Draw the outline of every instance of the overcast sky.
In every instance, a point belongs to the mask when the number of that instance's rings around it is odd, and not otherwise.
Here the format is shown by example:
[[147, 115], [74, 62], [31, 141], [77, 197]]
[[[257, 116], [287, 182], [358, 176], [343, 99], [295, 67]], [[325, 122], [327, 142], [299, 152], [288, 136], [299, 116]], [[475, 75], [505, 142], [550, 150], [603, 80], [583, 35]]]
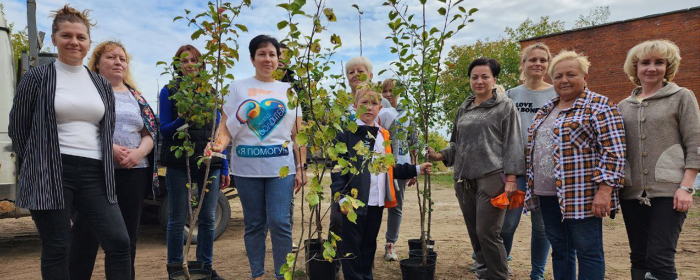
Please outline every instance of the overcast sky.
[[[173, 17], [184, 14], [183, 10], [202, 11], [206, 5], [206, 1], [196, 0], [179, 1], [165, 0], [74, 0], [69, 3], [75, 8], [92, 10], [91, 15], [98, 25], [91, 30], [93, 46], [106, 39], [117, 39], [123, 43], [133, 57], [130, 67], [140, 89], [154, 107], [158, 89], [167, 83], [171, 77], [160, 75], [162, 68], [156, 66], [156, 62], [169, 60], [180, 45], [191, 43], [190, 35], [193, 30], [187, 27], [184, 21], [172, 22]], [[590, 9], [600, 6], [610, 6], [611, 15], [609, 21], [618, 21], [688, 8], [700, 5], [696, 0], [665, 1], [651, 0], [587, 0], [549, 0], [531, 1], [509, 0], [475, 0], [462, 3], [465, 8], [479, 8], [473, 16], [474, 21], [446, 44], [451, 45], [472, 43], [479, 39], [502, 37], [505, 27], [516, 27], [528, 18], [538, 21], [541, 16], [549, 16], [553, 20], [565, 21], [567, 29], [572, 29], [580, 14], [588, 15]], [[362, 23], [363, 54], [374, 62], [374, 74], [386, 68], [396, 56], [388, 51], [391, 42], [384, 39], [390, 31], [387, 25], [389, 8], [382, 6], [383, 0], [328, 0], [327, 6], [333, 8], [339, 21], [330, 24], [324, 35], [337, 34], [341, 36], [343, 44], [334, 60], [345, 61], [360, 54], [357, 11], [350, 6], [357, 3], [364, 12]], [[254, 0], [252, 9], [246, 10], [238, 21], [248, 26], [249, 32], [243, 34], [239, 40], [241, 61], [231, 72], [238, 78], [245, 78], [254, 75], [247, 48], [250, 39], [259, 34], [268, 34], [282, 40], [286, 33], [277, 30], [276, 23], [286, 18], [286, 12], [275, 5], [288, 1]], [[39, 30], [50, 34], [51, 20], [48, 16], [50, 12], [66, 4], [65, 0], [37, 0], [37, 22]], [[7, 20], [16, 24], [16, 29], [26, 26], [26, 1], [14, 0], [2, 0]], [[53, 47], [48, 36], [44, 46]], [[194, 46], [203, 46], [203, 42], [194, 42]], [[418, 0], [412, 0], [408, 2], [418, 3]], [[338, 74], [340, 69], [334, 69]]]

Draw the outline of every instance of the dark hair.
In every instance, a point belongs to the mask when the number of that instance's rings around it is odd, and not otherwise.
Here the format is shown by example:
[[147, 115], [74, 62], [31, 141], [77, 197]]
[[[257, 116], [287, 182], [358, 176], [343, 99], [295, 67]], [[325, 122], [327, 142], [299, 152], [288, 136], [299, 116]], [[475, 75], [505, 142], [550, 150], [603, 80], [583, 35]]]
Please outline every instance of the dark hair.
[[275, 47], [278, 57], [280, 54], [280, 43], [274, 38], [270, 36], [266, 35], [258, 35], [250, 41], [249, 47], [250, 57], [254, 58], [256, 50], [269, 44], [271, 44]]
[[[196, 59], [197, 61], [202, 63], [201, 68], [204, 69], [205, 67], [205, 63], [200, 60], [201, 54], [199, 50], [195, 47], [193, 45], [188, 44], [186, 45], [180, 46], [176, 52], [175, 57], [177, 59], [179, 59], [182, 53], [186, 51], [190, 52], [190, 55]], [[176, 73], [180, 76], [184, 76], [183, 75], [179, 69], [176, 69]]]
[[478, 58], [471, 63], [468, 69], [468, 76], [471, 76], [472, 69], [477, 66], [485, 66], [483, 65], [489, 66], [493, 76], [497, 78], [500, 73], [500, 64], [497, 60], [488, 58]]

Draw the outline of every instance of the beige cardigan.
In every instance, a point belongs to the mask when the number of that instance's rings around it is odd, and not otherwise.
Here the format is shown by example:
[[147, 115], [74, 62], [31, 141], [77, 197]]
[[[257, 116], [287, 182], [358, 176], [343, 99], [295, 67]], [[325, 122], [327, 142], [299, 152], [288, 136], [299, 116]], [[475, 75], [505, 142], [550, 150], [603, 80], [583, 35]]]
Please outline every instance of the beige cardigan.
[[648, 198], [661, 197], [673, 197], [683, 178], [685, 170], [689, 168], [700, 169], [700, 112], [697, 99], [692, 91], [669, 82], [656, 93], [640, 102], [635, 97], [641, 93], [641, 87], [633, 89], [631, 96], [620, 102], [619, 109], [624, 120], [627, 148], [627, 159], [625, 171], [625, 185], [620, 194], [622, 199], [640, 199], [645, 191]]

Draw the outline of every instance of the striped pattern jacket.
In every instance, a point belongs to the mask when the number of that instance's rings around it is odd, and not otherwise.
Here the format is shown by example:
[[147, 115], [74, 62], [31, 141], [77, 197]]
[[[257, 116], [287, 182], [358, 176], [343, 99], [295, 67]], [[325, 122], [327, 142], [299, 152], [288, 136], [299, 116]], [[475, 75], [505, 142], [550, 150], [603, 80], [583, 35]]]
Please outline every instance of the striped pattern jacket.
[[[16, 206], [32, 210], [53, 210], [65, 208], [62, 181], [62, 163], [59, 145], [54, 101], [55, 97], [57, 73], [54, 62], [33, 68], [24, 75], [19, 83], [10, 114], [9, 135], [12, 140], [12, 148], [17, 156], [20, 167]], [[113, 153], [112, 139], [115, 125], [115, 114], [114, 95], [110, 83], [103, 77], [88, 70], [92, 80], [105, 106], [105, 113], [100, 126], [100, 137], [108, 200], [112, 203], [117, 203], [115, 191]]]
[[[623, 120], [616, 105], [605, 96], [585, 90], [575, 101], [572, 107], [561, 111], [556, 119], [553, 131], [555, 145], [553, 156], [557, 193], [563, 219], [581, 219], [593, 217], [592, 206], [599, 184], [605, 184], [614, 188], [611, 197], [611, 210], [616, 211], [619, 207], [619, 189], [624, 185], [624, 175], [626, 144]], [[534, 183], [533, 156], [534, 141], [539, 127], [559, 101], [558, 95], [544, 105], [535, 116], [532, 125], [528, 130], [528, 142], [526, 150], [527, 188], [525, 199], [526, 210], [534, 210], [537, 206], [537, 196], [532, 192]]]

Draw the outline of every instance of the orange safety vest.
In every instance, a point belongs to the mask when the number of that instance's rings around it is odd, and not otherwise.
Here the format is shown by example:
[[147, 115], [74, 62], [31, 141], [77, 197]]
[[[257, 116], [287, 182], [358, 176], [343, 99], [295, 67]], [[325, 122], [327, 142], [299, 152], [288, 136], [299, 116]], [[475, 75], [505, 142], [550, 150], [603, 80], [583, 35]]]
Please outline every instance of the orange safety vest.
[[[395, 190], [394, 181], [393, 168], [389, 168], [387, 172], [388, 178], [389, 189], [385, 195], [384, 208], [393, 208], [397, 206], [396, 192]], [[390, 135], [389, 131], [385, 129], [380, 126], [379, 129], [385, 141], [390, 141]], [[385, 154], [392, 154], [391, 144], [385, 147]]]

